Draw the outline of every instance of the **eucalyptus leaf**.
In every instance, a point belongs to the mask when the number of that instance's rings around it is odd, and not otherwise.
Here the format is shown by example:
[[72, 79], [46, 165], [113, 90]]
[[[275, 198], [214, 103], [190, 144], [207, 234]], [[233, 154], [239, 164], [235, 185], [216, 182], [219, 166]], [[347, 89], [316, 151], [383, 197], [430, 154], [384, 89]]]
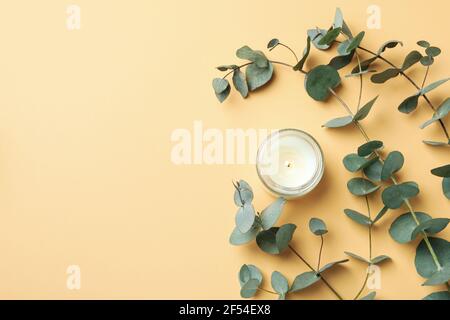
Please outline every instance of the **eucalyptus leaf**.
[[339, 27], [337, 28], [331, 29], [319, 40], [318, 45], [329, 45], [333, 43], [339, 35], [341, 31], [341, 28]]
[[257, 67], [260, 68], [267, 68], [269, 64], [268, 60], [262, 52], [253, 50], [248, 46], [244, 46], [237, 50], [236, 55], [238, 58], [248, 60], [254, 62]]
[[381, 255], [376, 257], [371, 260], [371, 264], [376, 265], [380, 264], [381, 263], [392, 259], [389, 256], [385, 255]]
[[450, 80], [450, 78], [446, 78], [434, 82], [428, 85], [422, 89], [421, 88], [420, 94], [423, 95], [424, 95], [431, 91], [435, 89], [449, 80]]
[[275, 39], [272, 39], [268, 42], [267, 47], [270, 50], [274, 49], [277, 45], [279, 45], [280, 42], [279, 39], [273, 38]]
[[306, 272], [301, 274], [296, 277], [290, 289], [290, 292], [297, 292], [302, 290], [312, 285], [320, 280], [320, 277], [313, 271], [309, 271], [311, 272]]
[[347, 184], [348, 189], [353, 195], [358, 196], [364, 196], [372, 193], [378, 190], [380, 187], [368, 180], [363, 178], [352, 178]]
[[346, 169], [351, 172], [356, 172], [361, 170], [370, 165], [376, 161], [378, 161], [378, 157], [377, 157], [371, 159], [367, 159], [356, 154], [349, 154], [343, 159], [343, 163]]
[[307, 75], [305, 84], [307, 93], [315, 100], [319, 101], [323, 101], [327, 99], [330, 94], [329, 89], [333, 89], [340, 84], [341, 80], [337, 71], [333, 68], [329, 66], [325, 65], [320, 65], [309, 71]]
[[[413, 238], [413, 233], [417, 226], [417, 224], [414, 219], [411, 213], [408, 212], [401, 215], [395, 219], [391, 226], [389, 230], [390, 235], [396, 242], [401, 243], [407, 243], [412, 241], [415, 239], [415, 235]], [[428, 214], [421, 212], [415, 212], [418, 221], [421, 223], [431, 219], [431, 218]]]
[[418, 103], [419, 95], [416, 94], [407, 98], [399, 105], [398, 110], [403, 113], [408, 114], [415, 110], [417, 107]]
[[450, 300], [450, 292], [448, 291], [442, 291], [438, 292], [435, 292], [431, 294], [426, 296], [423, 300]]
[[305, 64], [310, 52], [311, 44], [311, 40], [309, 36], [308, 35], [306, 42], [307, 40], [307, 45], [305, 49], [302, 57], [298, 63], [293, 67], [294, 71], [296, 71], [303, 70], [304, 64]]
[[441, 54], [441, 49], [437, 47], [431, 46], [427, 48], [426, 49], [425, 51], [427, 55], [431, 57], [435, 57]]
[[233, 83], [236, 89], [241, 95], [245, 99], [248, 95], [249, 90], [248, 87], [247, 82], [244, 74], [240, 69], [236, 69], [233, 73], [233, 78], [232, 76]]
[[434, 146], [441, 147], [441, 146], [450, 147], [450, 143], [448, 142], [443, 142], [435, 141], [425, 140], [422, 142], [430, 146]]
[[273, 67], [272, 63], [269, 62], [268, 66], [264, 68], [261, 68], [254, 64], [249, 65], [246, 70], [246, 75], [248, 86], [250, 90], [250, 91], [254, 91], [268, 83], [272, 78], [273, 74]]
[[285, 198], [279, 198], [274, 201], [276, 202], [274, 202], [262, 211], [260, 216], [262, 224], [263, 229], [267, 230], [274, 226], [275, 224], [278, 220], [280, 216], [286, 202]]
[[422, 129], [439, 120], [442, 119], [447, 116], [450, 112], [450, 98], [447, 98], [439, 107], [433, 115], [431, 119], [422, 124], [421, 127]]
[[415, 50], [411, 52], [406, 56], [401, 69], [403, 70], [401, 71], [405, 71], [418, 62], [419, 62], [422, 57], [422, 55], [417, 51]]
[[231, 88], [229, 84], [228, 80], [220, 78], [214, 78], [212, 84], [213, 88], [215, 92], [215, 94], [217, 98], [221, 103], [226, 100], [226, 99], [229, 95], [231, 91]]
[[361, 108], [358, 111], [355, 115], [354, 118], [355, 121], [360, 121], [366, 118], [370, 112], [370, 111], [378, 97], [377, 95], [375, 98], [371, 100], [367, 103]]
[[398, 45], [403, 46], [403, 42], [396, 40], [391, 40], [386, 42], [385, 42], [379, 49], [377, 53], [378, 56], [382, 53], [388, 48], [393, 48], [397, 46]]
[[390, 186], [385, 189], [382, 194], [382, 198], [384, 205], [391, 209], [397, 209], [401, 207], [405, 200], [415, 197], [419, 194], [419, 189], [417, 183], [413, 182], [406, 182], [404, 183]]
[[345, 259], [337, 261], [329, 263], [328, 263], [319, 270], [318, 273], [320, 274], [334, 267], [335, 266], [345, 263], [349, 261], [349, 259]]
[[373, 221], [373, 225], [374, 224], [378, 221], [388, 212], [389, 208], [385, 206], [384, 206], [377, 215]]
[[234, 199], [235, 204], [239, 207], [244, 205], [246, 203], [250, 203], [252, 202], [254, 197], [252, 188], [251, 187], [246, 181], [242, 180], [239, 181], [233, 184], [235, 188]]
[[347, 36], [348, 38], [352, 39], [353, 37], [352, 33], [350, 29], [346, 23], [345, 20], [343, 21], [342, 30], [343, 34]]
[[431, 56], [425, 56], [420, 59], [420, 63], [424, 66], [431, 66], [434, 62], [434, 58]]
[[340, 55], [335, 57], [331, 59], [328, 65], [329, 66], [337, 70], [344, 68], [346, 66], [351, 63], [352, 60], [355, 53], [355, 51], [353, 51], [348, 54]]
[[365, 33], [364, 31], [363, 31], [359, 33], [352, 39], [351, 40], [347, 48], [347, 53], [349, 53], [354, 50], [359, 46], [362, 41], [364, 37]]
[[450, 178], [444, 178], [442, 183], [442, 187], [444, 194], [448, 200], [449, 198], [450, 200]]
[[240, 68], [236, 65], [220, 65], [222, 66], [218, 66], [217, 68], [219, 71], [223, 71], [234, 70], [238, 68]]
[[256, 266], [252, 265], [248, 265], [244, 264], [241, 268], [238, 275], [239, 275], [239, 280], [241, 287], [251, 279], [255, 279], [259, 281], [258, 285], [262, 284], [263, 277], [261, 272]]
[[364, 168], [363, 171], [367, 178], [368, 178], [373, 181], [377, 182], [381, 181], [381, 173], [383, 165], [382, 164], [380, 161], [377, 161], [373, 163]]
[[328, 231], [326, 225], [324, 221], [318, 218], [311, 218], [309, 222], [309, 228], [312, 233], [319, 236], [327, 233]]
[[372, 225], [372, 221], [366, 216], [356, 211], [349, 209], [345, 209], [344, 211], [347, 216], [354, 221], [359, 224], [366, 226], [370, 226]]
[[383, 146], [383, 142], [378, 140], [374, 140], [361, 145], [358, 149], [358, 155], [361, 157], [365, 157], [370, 155], [375, 151], [381, 149]]
[[241, 232], [238, 227], [235, 227], [229, 239], [230, 244], [237, 246], [246, 244], [254, 240], [255, 240], [256, 237], [261, 228], [261, 226], [259, 222], [255, 218], [255, 222], [250, 230], [245, 233]]
[[421, 40], [417, 42], [418, 45], [424, 48], [428, 48], [430, 45], [430, 43], [424, 40]]
[[255, 221], [255, 217], [256, 217], [254, 208], [252, 204], [247, 203], [243, 206], [238, 208], [238, 210], [235, 219], [236, 225], [240, 232], [242, 233], [246, 233], [251, 230], [252, 227]]
[[344, 23], [343, 14], [340, 8], [336, 8], [334, 20], [333, 25], [334, 28], [342, 28]]
[[448, 265], [444, 265], [442, 270], [438, 271], [435, 272], [427, 281], [422, 284], [425, 286], [434, 286], [443, 284], [447, 283], [450, 279], [450, 264], [446, 264]]
[[374, 291], [372, 292], [371, 292], [359, 300], [375, 300], [376, 294], [376, 292]]
[[436, 218], [434, 219], [430, 219], [422, 222], [413, 230], [411, 238], [414, 239], [422, 232], [426, 232], [429, 235], [433, 235], [438, 233], [445, 229], [450, 221], [450, 219], [446, 218]]
[[394, 151], [389, 153], [384, 163], [383, 168], [381, 174], [381, 179], [385, 181], [389, 180], [393, 174], [397, 172], [403, 167], [404, 163], [404, 156], [398, 151]]
[[436, 176], [441, 177], [447, 178], [450, 177], [450, 163], [449, 165], [445, 165], [431, 170], [431, 173]]
[[368, 264], [371, 264], [371, 262], [367, 259], [360, 256], [351, 252], [349, 252], [345, 251], [344, 253], [349, 256], [353, 258], [362, 262], [364, 262]]
[[353, 123], [353, 117], [351, 116], [343, 116], [345, 117], [341, 117], [333, 119], [324, 124], [323, 127], [330, 128], [339, 128], [344, 127], [352, 123]]
[[293, 224], [286, 224], [282, 226], [281, 226], [277, 233], [276, 234], [276, 242], [278, 249], [280, 253], [284, 251], [288, 246], [290, 242], [297, 227]]
[[245, 283], [241, 288], [240, 294], [242, 298], [249, 298], [254, 297], [259, 287], [259, 283], [257, 279], [251, 279]]
[[382, 72], [375, 74], [371, 76], [371, 81], [375, 83], [380, 84], [384, 83], [389, 80], [393, 78], [398, 76], [400, 74], [400, 70], [395, 68], [390, 68], [388, 69], [387, 69]]
[[[422, 240], [416, 250], [415, 264], [417, 272], [424, 278], [430, 278], [438, 271], [433, 259], [427, 246], [425, 240]], [[440, 263], [444, 266], [450, 264], [450, 243], [444, 239], [429, 237], [429, 241]]]
[[307, 31], [307, 34], [313, 43], [316, 48], [320, 50], [325, 50], [329, 49], [330, 45], [319, 45], [318, 43], [327, 32], [327, 30], [315, 28], [316, 29], [311, 29]]
[[272, 287], [277, 293], [282, 294], [286, 294], [289, 290], [289, 285], [288, 281], [285, 276], [283, 276], [280, 272], [276, 271], [275, 270], [272, 274], [271, 279], [271, 283]]

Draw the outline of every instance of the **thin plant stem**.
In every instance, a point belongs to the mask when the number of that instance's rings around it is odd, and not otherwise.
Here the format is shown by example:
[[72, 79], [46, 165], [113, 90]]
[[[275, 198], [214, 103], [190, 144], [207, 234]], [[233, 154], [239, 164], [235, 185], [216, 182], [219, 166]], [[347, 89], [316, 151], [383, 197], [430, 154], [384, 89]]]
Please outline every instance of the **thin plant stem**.
[[294, 51], [288, 46], [282, 43], [279, 43], [279, 45], [284, 47], [290, 51], [294, 56], [297, 62], [299, 61], [298, 57]]
[[427, 66], [426, 71], [421, 87], [421, 89], [423, 89], [426, 82], [430, 67], [431, 66]]
[[[423, 231], [421, 233], [428, 249], [431, 255], [436, 266], [438, 271], [442, 270], [442, 267], [432, 246], [428, 238], [427, 234]], [[419, 225], [420, 223], [412, 206], [409, 200], [405, 198], [404, 202], [413, 218], [416, 224]], [[330, 89], [329, 90], [343, 106], [347, 110], [352, 117], [353, 114], [348, 106], [342, 99], [342, 98], [338, 96], [334, 90]], [[362, 134], [367, 142], [369, 142], [372, 140], [368, 136], [365, 130], [359, 122], [360, 121], [353, 121]], [[395, 185], [399, 184], [393, 173], [391, 176], [391, 180]], [[380, 162], [384, 163], [384, 162], [380, 154], [376, 151], [374, 151], [379, 158]]]
[[269, 290], [259, 287], [258, 286], [258, 290], [271, 294], [278, 295], [276, 292]]
[[[290, 244], [288, 247], [310, 270], [316, 272], [316, 271], [312, 266], [312, 265], [307, 262]], [[342, 297], [329, 283], [322, 275], [319, 275], [320, 279], [336, 296], [339, 300], [344, 300]]]
[[323, 235], [320, 235], [321, 241], [321, 243], [318, 257], [317, 272], [319, 272], [320, 268], [322, 252], [323, 252], [323, 248], [324, 240]]

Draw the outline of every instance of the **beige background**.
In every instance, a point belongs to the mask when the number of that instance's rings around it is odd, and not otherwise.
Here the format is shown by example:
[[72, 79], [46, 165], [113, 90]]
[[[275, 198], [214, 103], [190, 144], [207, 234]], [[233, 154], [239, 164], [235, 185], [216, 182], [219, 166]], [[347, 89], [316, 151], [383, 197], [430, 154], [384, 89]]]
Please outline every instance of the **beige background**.
[[[141, 1], [80, 0], [82, 29], [74, 32], [66, 30], [66, 6], [72, 2], [58, 0], [32, 1], [15, 0], [0, 3], [0, 232], [0, 298], [239, 298], [239, 286], [236, 275], [241, 263], [255, 263], [269, 276], [272, 269], [281, 271], [292, 278], [307, 269], [289, 252], [277, 258], [265, 255], [254, 246], [231, 247], [227, 239], [233, 227], [235, 210], [231, 180], [244, 178], [254, 186], [257, 206], [260, 210], [272, 200], [259, 183], [254, 167], [249, 165], [176, 166], [170, 162], [171, 134], [175, 128], [192, 129], [193, 120], [202, 120], [206, 128], [300, 128], [313, 134], [324, 148], [327, 165], [325, 178], [316, 191], [304, 198], [289, 203], [280, 222], [292, 222], [299, 226], [293, 243], [310, 260], [315, 261], [319, 243], [307, 230], [307, 222], [313, 215], [326, 219], [330, 232], [326, 239], [324, 262], [342, 258], [344, 249], [367, 255], [367, 231], [346, 218], [341, 211], [347, 207], [364, 211], [364, 202], [348, 194], [345, 183], [352, 176], [343, 169], [341, 159], [363, 142], [357, 130], [328, 131], [319, 125], [344, 112], [334, 100], [325, 104], [313, 102], [304, 92], [302, 75], [277, 66], [277, 77], [270, 86], [244, 101], [235, 93], [221, 106], [210, 88], [211, 79], [220, 74], [213, 68], [220, 64], [238, 62], [233, 53], [244, 43], [256, 48], [264, 48], [268, 40], [275, 36], [302, 52], [306, 29], [316, 26], [326, 27], [331, 23], [336, 5], [341, 7], [353, 31], [366, 30], [367, 8], [372, 2], [381, 6], [382, 30], [367, 30], [364, 46], [374, 49], [388, 39], [403, 39], [406, 48], [392, 50], [388, 54], [396, 63], [423, 38], [442, 48], [443, 53], [432, 68], [430, 81], [448, 76], [449, 53], [447, 1], [365, 1]], [[401, 149], [407, 160], [400, 178], [419, 182], [421, 196], [413, 202], [414, 207], [438, 217], [448, 216], [449, 206], [440, 189], [440, 179], [430, 176], [429, 169], [448, 162], [449, 150], [433, 149], [420, 143], [423, 138], [442, 138], [437, 125], [422, 131], [417, 126], [432, 115], [425, 105], [408, 118], [395, 110], [399, 102], [415, 90], [400, 77], [382, 87], [367, 83], [364, 102], [381, 93], [375, 109], [365, 124], [371, 136], [385, 141], [389, 150]], [[434, 289], [420, 286], [422, 279], [416, 274], [413, 264], [415, 245], [398, 245], [387, 233], [391, 220], [403, 210], [389, 213], [374, 233], [374, 254], [389, 254], [394, 261], [383, 265], [381, 299], [420, 299]], [[346, 267], [328, 274], [329, 281], [347, 298], [353, 297], [363, 281], [365, 267], [352, 260]], [[80, 265], [82, 273], [82, 288], [78, 292], [66, 289], [66, 267], [72, 264]], [[346, 79], [341, 93], [354, 106], [358, 85], [357, 79]], [[296, 296], [301, 299], [334, 297], [320, 284]], [[330, 54], [313, 51], [313, 63], [327, 62]], [[281, 49], [269, 57], [292, 62], [292, 57]], [[419, 81], [423, 78], [423, 70], [417, 67], [410, 74]], [[437, 104], [445, 97], [442, 89], [431, 98]]]

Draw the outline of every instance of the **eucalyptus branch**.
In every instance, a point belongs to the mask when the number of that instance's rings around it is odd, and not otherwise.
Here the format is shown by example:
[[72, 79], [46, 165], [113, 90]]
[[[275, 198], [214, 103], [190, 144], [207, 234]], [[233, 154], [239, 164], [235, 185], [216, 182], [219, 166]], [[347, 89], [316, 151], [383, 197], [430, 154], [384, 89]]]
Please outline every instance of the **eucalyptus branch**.
[[[442, 270], [442, 267], [432, 246], [425, 231], [422, 231], [421, 233], [428, 249], [431, 255], [436, 266], [438, 271]], [[351, 111], [347, 104], [337, 94], [333, 89], [329, 88], [329, 90], [332, 94], [342, 105], [349, 114], [350, 116], [354, 117], [354, 115]], [[403, 201], [405, 205], [406, 205], [417, 226], [421, 225], [412, 206], [408, 199], [404, 199]], [[367, 134], [365, 130], [359, 121], [355, 120], [354, 119], [354, 123], [364, 137], [367, 143], [372, 141]], [[399, 183], [393, 173], [390, 178], [394, 185], [399, 185]], [[384, 161], [382, 157], [379, 152], [375, 150], [374, 152], [378, 157], [380, 162], [384, 165]]]

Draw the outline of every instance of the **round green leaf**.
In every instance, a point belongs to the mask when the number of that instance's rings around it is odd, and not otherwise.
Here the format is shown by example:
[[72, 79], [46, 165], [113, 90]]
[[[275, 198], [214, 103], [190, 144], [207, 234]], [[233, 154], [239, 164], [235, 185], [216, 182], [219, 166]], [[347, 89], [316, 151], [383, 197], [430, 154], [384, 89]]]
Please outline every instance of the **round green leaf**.
[[231, 88], [229, 84], [228, 80], [220, 78], [215, 78], [212, 83], [216, 96], [221, 103], [228, 97], [231, 91]]
[[356, 211], [349, 209], [345, 209], [344, 211], [347, 216], [351, 219], [359, 224], [366, 226], [370, 226], [372, 223], [372, 221], [366, 216]]
[[425, 56], [420, 59], [420, 63], [424, 66], [431, 66], [434, 62], [434, 58], [431, 56]]
[[450, 164], [448, 165], [442, 166], [434, 169], [432, 170], [431, 171], [432, 174], [439, 177], [450, 177]]
[[276, 202], [274, 202], [262, 211], [260, 216], [263, 228], [266, 230], [269, 229], [274, 226], [274, 225], [278, 220], [280, 216], [286, 202], [285, 198], [279, 198], [274, 201]]
[[257, 279], [251, 279], [245, 283], [242, 287], [240, 293], [241, 297], [244, 298], [250, 298], [254, 296], [255, 296], [259, 286], [259, 283]]
[[240, 93], [243, 98], [246, 98], [248, 95], [249, 90], [248, 87], [246, 79], [244, 73], [239, 70], [241, 69], [236, 69], [233, 73], [233, 78], [232, 78], [234, 86], [235, 86], [236, 90]]
[[435, 292], [429, 295], [422, 299], [425, 300], [450, 300], [450, 292], [446, 291], [442, 291], [440, 292]]
[[276, 271], [272, 273], [271, 280], [271, 284], [273, 289], [278, 293], [283, 295], [287, 293], [289, 290], [289, 285], [288, 281], [280, 272]]
[[251, 187], [246, 181], [242, 180], [238, 181], [240, 182], [233, 183], [234, 187], [235, 187], [234, 200], [235, 204], [239, 207], [240, 207], [247, 203], [250, 204], [253, 200], [254, 195]]
[[259, 68], [267, 68], [269, 64], [268, 60], [265, 56], [261, 51], [256, 51], [247, 46], [244, 46], [237, 50], [236, 55], [238, 58], [248, 60], [254, 62], [255, 65]]
[[246, 204], [238, 209], [235, 219], [236, 225], [240, 232], [243, 233], [247, 233], [252, 227], [255, 221], [255, 211], [252, 204], [250, 204], [246, 203]]
[[320, 269], [318, 273], [320, 274], [328, 270], [337, 265], [348, 262], [350, 260], [348, 259], [345, 259], [341, 260], [329, 263], [324, 266]]
[[403, 167], [404, 162], [404, 158], [402, 154], [402, 153], [395, 151], [389, 153], [384, 163], [381, 174], [381, 179], [385, 181], [389, 180], [393, 174], [397, 172]]
[[417, 42], [418, 45], [424, 48], [428, 48], [430, 45], [430, 43], [424, 40], [421, 40]]
[[286, 224], [282, 226], [281, 226], [279, 230], [277, 231], [276, 236], [276, 242], [278, 249], [280, 253], [284, 251], [288, 246], [291, 240], [296, 229], [296, 225], [292, 224]]
[[420, 223], [414, 230], [411, 235], [412, 239], [415, 239], [419, 233], [423, 232], [423, 231], [430, 235], [436, 234], [440, 232], [445, 229], [450, 221], [450, 219], [446, 218], [437, 218], [435, 219], [430, 219]]
[[396, 77], [400, 74], [400, 70], [399, 69], [389, 68], [391, 69], [386, 69], [386, 70], [380, 73], [375, 74], [371, 76], [371, 81], [375, 83], [380, 84], [384, 83], [390, 79]]
[[376, 257], [371, 260], [371, 264], [376, 265], [377, 265], [385, 261], [391, 260], [391, 258], [389, 256], [385, 255], [381, 255]]
[[249, 265], [243, 264], [239, 272], [239, 280], [241, 287], [251, 279], [255, 279], [259, 281], [258, 286], [260, 285], [263, 279], [263, 277], [261, 272], [256, 266], [252, 265]]
[[418, 104], [419, 95], [415, 95], [407, 98], [399, 105], [398, 110], [403, 113], [408, 114], [410, 113], [416, 109]]
[[368, 178], [373, 181], [377, 182], [381, 181], [381, 173], [383, 165], [382, 164], [380, 161], [376, 161], [365, 167], [363, 171], [367, 178]]
[[391, 209], [395, 209], [400, 208], [405, 200], [415, 197], [419, 194], [419, 189], [417, 183], [413, 182], [406, 182], [404, 183], [390, 186], [385, 189], [382, 194], [382, 198], [384, 205]]
[[352, 123], [353, 123], [353, 117], [351, 116], [344, 116], [346, 117], [341, 117], [333, 119], [324, 124], [323, 127], [332, 128], [337, 128], [344, 127]]
[[350, 252], [345, 251], [344, 253], [349, 256], [353, 258], [362, 262], [364, 262], [368, 264], [372, 263], [369, 260], [358, 255]]
[[304, 289], [312, 285], [321, 279], [320, 278], [314, 271], [309, 271], [311, 272], [306, 272], [301, 274], [296, 277], [290, 289], [290, 292], [296, 292]]
[[[415, 239], [415, 235], [413, 238], [413, 233], [417, 226], [417, 225], [410, 212], [403, 214], [394, 220], [389, 230], [390, 235], [396, 242], [401, 243], [407, 243]], [[432, 218], [427, 214], [422, 212], [415, 212], [416, 216], [419, 222], [419, 223], [424, 222]]]
[[429, 279], [422, 284], [425, 286], [433, 286], [440, 285], [446, 283], [450, 280], [450, 262], [447, 262], [440, 271], [435, 272]]
[[271, 63], [269, 62], [268, 66], [264, 68], [261, 68], [254, 64], [249, 65], [246, 70], [246, 75], [248, 86], [250, 90], [250, 91], [254, 91], [268, 83], [272, 78], [273, 74], [273, 67]]
[[275, 38], [271, 40], [270, 40], [268, 44], [267, 43], [267, 48], [270, 50], [274, 49], [280, 42], [279, 39]]
[[246, 244], [254, 240], [255, 240], [256, 236], [261, 228], [260, 223], [255, 218], [255, 222], [252, 227], [248, 232], [244, 233], [241, 232], [238, 227], [235, 227], [229, 239], [230, 244], [235, 245], [241, 245]]
[[380, 187], [368, 180], [363, 178], [352, 178], [347, 184], [348, 189], [353, 195], [358, 196], [364, 196], [372, 193], [378, 190]]
[[[424, 240], [422, 240], [416, 250], [415, 264], [417, 272], [424, 278], [429, 278], [433, 276], [438, 270], [435, 264]], [[429, 237], [430, 244], [435, 252], [440, 263], [442, 265], [448, 264], [450, 260], [450, 243], [444, 239], [436, 238]]]
[[438, 56], [441, 52], [441, 49], [437, 47], [431, 46], [425, 49], [427, 50], [425, 51], [428, 56], [434, 57]]
[[309, 228], [312, 233], [319, 236], [327, 233], [328, 231], [325, 223], [323, 220], [316, 218], [311, 218], [309, 222]]
[[356, 172], [361, 170], [375, 162], [378, 161], [378, 158], [367, 159], [356, 154], [349, 154], [343, 159], [343, 163], [346, 169], [351, 172]]
[[364, 157], [368, 156], [374, 152], [374, 151], [379, 149], [383, 147], [383, 143], [382, 141], [374, 140], [361, 145], [358, 149], [358, 154], [360, 157]]
[[274, 254], [275, 255], [280, 253], [276, 241], [276, 234], [279, 229], [278, 227], [273, 227], [273, 228], [259, 232], [256, 237], [256, 241], [259, 248], [263, 251], [270, 254]]
[[319, 101], [323, 101], [327, 99], [330, 94], [329, 89], [333, 89], [339, 85], [341, 81], [338, 72], [333, 68], [329, 66], [325, 65], [320, 65], [309, 71], [306, 77], [306, 82], [305, 84], [307, 93], [315, 100]]

